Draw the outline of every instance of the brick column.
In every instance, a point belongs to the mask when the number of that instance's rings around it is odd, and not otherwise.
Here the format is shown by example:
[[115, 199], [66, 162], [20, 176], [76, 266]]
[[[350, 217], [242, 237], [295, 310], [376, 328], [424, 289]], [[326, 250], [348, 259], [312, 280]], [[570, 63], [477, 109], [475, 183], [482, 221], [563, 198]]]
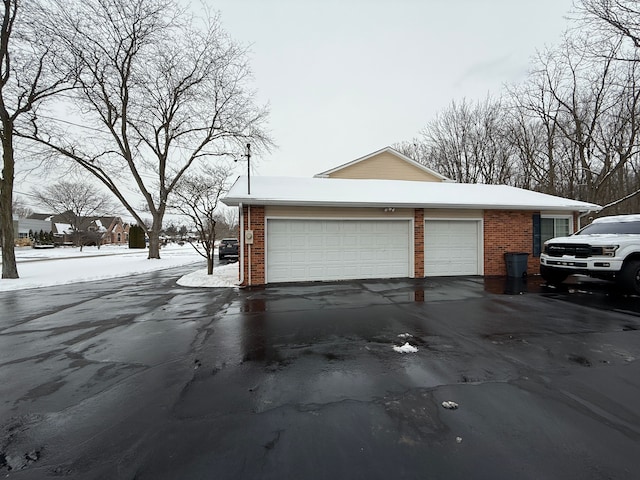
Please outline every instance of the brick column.
[[[248, 286], [263, 285], [265, 282], [265, 211], [264, 206], [244, 206], [243, 210], [245, 230], [253, 230], [253, 245], [244, 244], [244, 252], [243, 256], [244, 266], [244, 279], [243, 286]], [[240, 232], [242, 236], [245, 232]], [[251, 250], [251, 255], [248, 254]]]
[[424, 253], [425, 249], [424, 242], [424, 209], [415, 209], [414, 214], [414, 278], [422, 278], [425, 276], [424, 267]]

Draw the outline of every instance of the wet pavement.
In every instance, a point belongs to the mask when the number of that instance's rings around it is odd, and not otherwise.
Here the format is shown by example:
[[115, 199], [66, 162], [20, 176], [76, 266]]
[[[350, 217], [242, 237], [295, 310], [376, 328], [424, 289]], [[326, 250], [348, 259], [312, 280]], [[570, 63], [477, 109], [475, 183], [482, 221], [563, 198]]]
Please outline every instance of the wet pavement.
[[[619, 296], [612, 284], [582, 280], [551, 289], [535, 276], [525, 280], [472, 278], [376, 281], [271, 286], [260, 289], [188, 289], [174, 283], [187, 269], [172, 269], [131, 278], [0, 294], [0, 476], [18, 479], [64, 478], [77, 479], [316, 479], [357, 478], [454, 479], [459, 478], [544, 479], [638, 478], [640, 442], [640, 298]], [[408, 342], [419, 350], [414, 353], [398, 353], [392, 348]], [[459, 404], [457, 409], [443, 409], [445, 400]]]

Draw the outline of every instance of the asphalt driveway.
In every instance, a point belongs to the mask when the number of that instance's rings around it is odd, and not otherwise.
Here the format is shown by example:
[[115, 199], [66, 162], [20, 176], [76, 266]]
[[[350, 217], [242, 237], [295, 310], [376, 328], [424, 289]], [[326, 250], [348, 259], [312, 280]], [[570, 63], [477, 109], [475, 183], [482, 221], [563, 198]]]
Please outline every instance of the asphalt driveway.
[[[272, 287], [242, 291], [181, 288], [174, 283], [183, 271], [177, 269], [121, 280], [0, 294], [0, 474], [9, 478], [140, 479], [388, 479], [453, 479], [457, 478], [542, 479], [638, 478], [640, 435], [640, 298], [617, 296], [611, 286], [600, 283], [576, 284], [553, 290], [531, 278], [526, 285], [477, 278], [380, 281]], [[418, 351], [401, 354], [393, 349], [408, 343]], [[444, 401], [456, 402], [458, 409], [443, 408]]]

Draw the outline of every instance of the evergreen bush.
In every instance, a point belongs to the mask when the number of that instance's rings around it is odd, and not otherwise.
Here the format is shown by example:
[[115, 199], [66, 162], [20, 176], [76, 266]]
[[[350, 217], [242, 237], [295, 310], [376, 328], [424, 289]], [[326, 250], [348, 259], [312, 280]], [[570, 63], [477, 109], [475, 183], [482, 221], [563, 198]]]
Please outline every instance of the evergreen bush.
[[146, 248], [145, 233], [142, 227], [135, 225], [131, 225], [129, 232], [129, 248], [139, 248], [143, 249]]

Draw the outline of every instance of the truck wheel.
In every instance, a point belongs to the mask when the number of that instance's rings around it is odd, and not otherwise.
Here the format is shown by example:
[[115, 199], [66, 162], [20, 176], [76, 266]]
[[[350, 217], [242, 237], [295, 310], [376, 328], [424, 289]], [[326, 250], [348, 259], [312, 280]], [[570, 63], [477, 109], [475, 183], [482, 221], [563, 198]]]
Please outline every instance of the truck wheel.
[[640, 261], [636, 260], [625, 262], [620, 273], [616, 276], [618, 285], [627, 292], [633, 294], [640, 295]]
[[550, 284], [558, 284], [563, 282], [569, 275], [569, 274], [563, 271], [551, 268], [541, 265], [540, 268], [540, 273], [543, 279]]

